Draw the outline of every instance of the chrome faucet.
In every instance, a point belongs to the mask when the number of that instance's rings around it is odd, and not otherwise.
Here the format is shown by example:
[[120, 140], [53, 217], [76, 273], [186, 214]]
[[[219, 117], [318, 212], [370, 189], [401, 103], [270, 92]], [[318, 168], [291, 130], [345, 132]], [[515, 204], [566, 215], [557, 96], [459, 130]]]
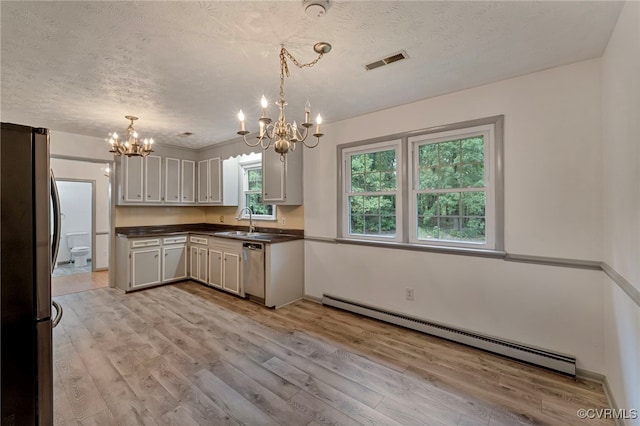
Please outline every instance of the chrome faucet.
[[241, 209], [239, 215], [238, 214], [237, 220], [240, 220], [242, 217], [242, 213], [246, 210], [248, 210], [249, 214], [250, 225], [249, 226], [249, 233], [253, 233], [254, 232], [254, 228], [252, 219], [252, 215], [253, 213], [250, 207], [243, 207], [245, 208]]

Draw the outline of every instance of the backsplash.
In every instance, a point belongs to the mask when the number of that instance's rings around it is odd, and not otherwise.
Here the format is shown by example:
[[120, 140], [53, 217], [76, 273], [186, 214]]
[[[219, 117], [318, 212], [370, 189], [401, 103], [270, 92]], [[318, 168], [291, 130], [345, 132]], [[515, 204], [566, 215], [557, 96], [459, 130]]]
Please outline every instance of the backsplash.
[[[304, 229], [304, 210], [303, 206], [277, 206], [277, 221], [266, 221], [254, 220], [254, 225], [267, 228], [288, 229]], [[211, 206], [206, 208], [206, 216], [204, 222], [212, 224], [220, 224], [248, 226], [248, 220], [237, 220], [238, 208], [234, 206], [228, 207]]]
[[115, 227], [121, 227], [138, 226], [183, 224], [194, 223], [204, 223], [206, 215], [206, 208], [197, 206], [164, 207], [154, 206], [116, 206], [115, 217]]
[[[237, 221], [238, 208], [234, 206], [229, 207], [213, 206], [204, 207], [196, 206], [171, 206], [167, 207], [153, 206], [116, 206], [115, 217], [115, 227], [130, 227], [164, 225], [171, 225], [201, 223], [248, 226], [248, 220]], [[277, 221], [264, 221], [254, 220], [254, 225], [265, 228], [288, 229], [304, 230], [304, 206], [277, 206]]]

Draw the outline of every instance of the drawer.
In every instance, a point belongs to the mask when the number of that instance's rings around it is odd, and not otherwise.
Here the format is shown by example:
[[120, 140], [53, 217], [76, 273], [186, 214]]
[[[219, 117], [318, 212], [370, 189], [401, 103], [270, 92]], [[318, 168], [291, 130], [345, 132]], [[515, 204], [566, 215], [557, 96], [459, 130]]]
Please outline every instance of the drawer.
[[160, 245], [160, 240], [158, 239], [150, 239], [146, 240], [134, 240], [130, 243], [132, 248], [145, 247], [152, 246], [156, 246]]
[[187, 241], [187, 237], [185, 236], [175, 236], [173, 237], [167, 237], [163, 238], [163, 244], [171, 244], [186, 243]]
[[204, 237], [190, 236], [190, 238], [189, 240], [191, 243], [198, 244], [208, 245], [208, 238]]

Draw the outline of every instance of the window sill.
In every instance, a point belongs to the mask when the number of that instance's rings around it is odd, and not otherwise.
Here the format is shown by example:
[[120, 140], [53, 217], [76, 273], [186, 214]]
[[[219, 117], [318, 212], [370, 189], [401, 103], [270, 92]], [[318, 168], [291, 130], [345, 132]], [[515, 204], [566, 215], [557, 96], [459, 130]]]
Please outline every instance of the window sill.
[[468, 248], [460, 247], [447, 247], [431, 245], [376, 241], [362, 239], [346, 238], [336, 238], [335, 241], [339, 243], [346, 244], [358, 245], [396, 249], [438, 253], [462, 255], [480, 257], [503, 259], [506, 257], [506, 252], [497, 250]]

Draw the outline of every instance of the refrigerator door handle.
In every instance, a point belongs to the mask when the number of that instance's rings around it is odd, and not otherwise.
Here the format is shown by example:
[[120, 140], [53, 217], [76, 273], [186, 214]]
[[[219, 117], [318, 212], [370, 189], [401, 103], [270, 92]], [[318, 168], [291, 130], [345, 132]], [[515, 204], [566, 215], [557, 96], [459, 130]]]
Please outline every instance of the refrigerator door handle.
[[63, 310], [61, 305], [55, 301], [52, 300], [52, 305], [56, 310], [56, 315], [54, 319], [52, 321], [52, 328], [55, 328], [61, 320], [63, 315]]
[[61, 234], [60, 236], [61, 228], [61, 212], [58, 192], [54, 174], [52, 169], [50, 173], [51, 179], [51, 195], [53, 208], [54, 222], [54, 226], [52, 239], [51, 243], [52, 247], [51, 254], [52, 252], [52, 257], [51, 272], [53, 273], [55, 267], [59, 249]]

